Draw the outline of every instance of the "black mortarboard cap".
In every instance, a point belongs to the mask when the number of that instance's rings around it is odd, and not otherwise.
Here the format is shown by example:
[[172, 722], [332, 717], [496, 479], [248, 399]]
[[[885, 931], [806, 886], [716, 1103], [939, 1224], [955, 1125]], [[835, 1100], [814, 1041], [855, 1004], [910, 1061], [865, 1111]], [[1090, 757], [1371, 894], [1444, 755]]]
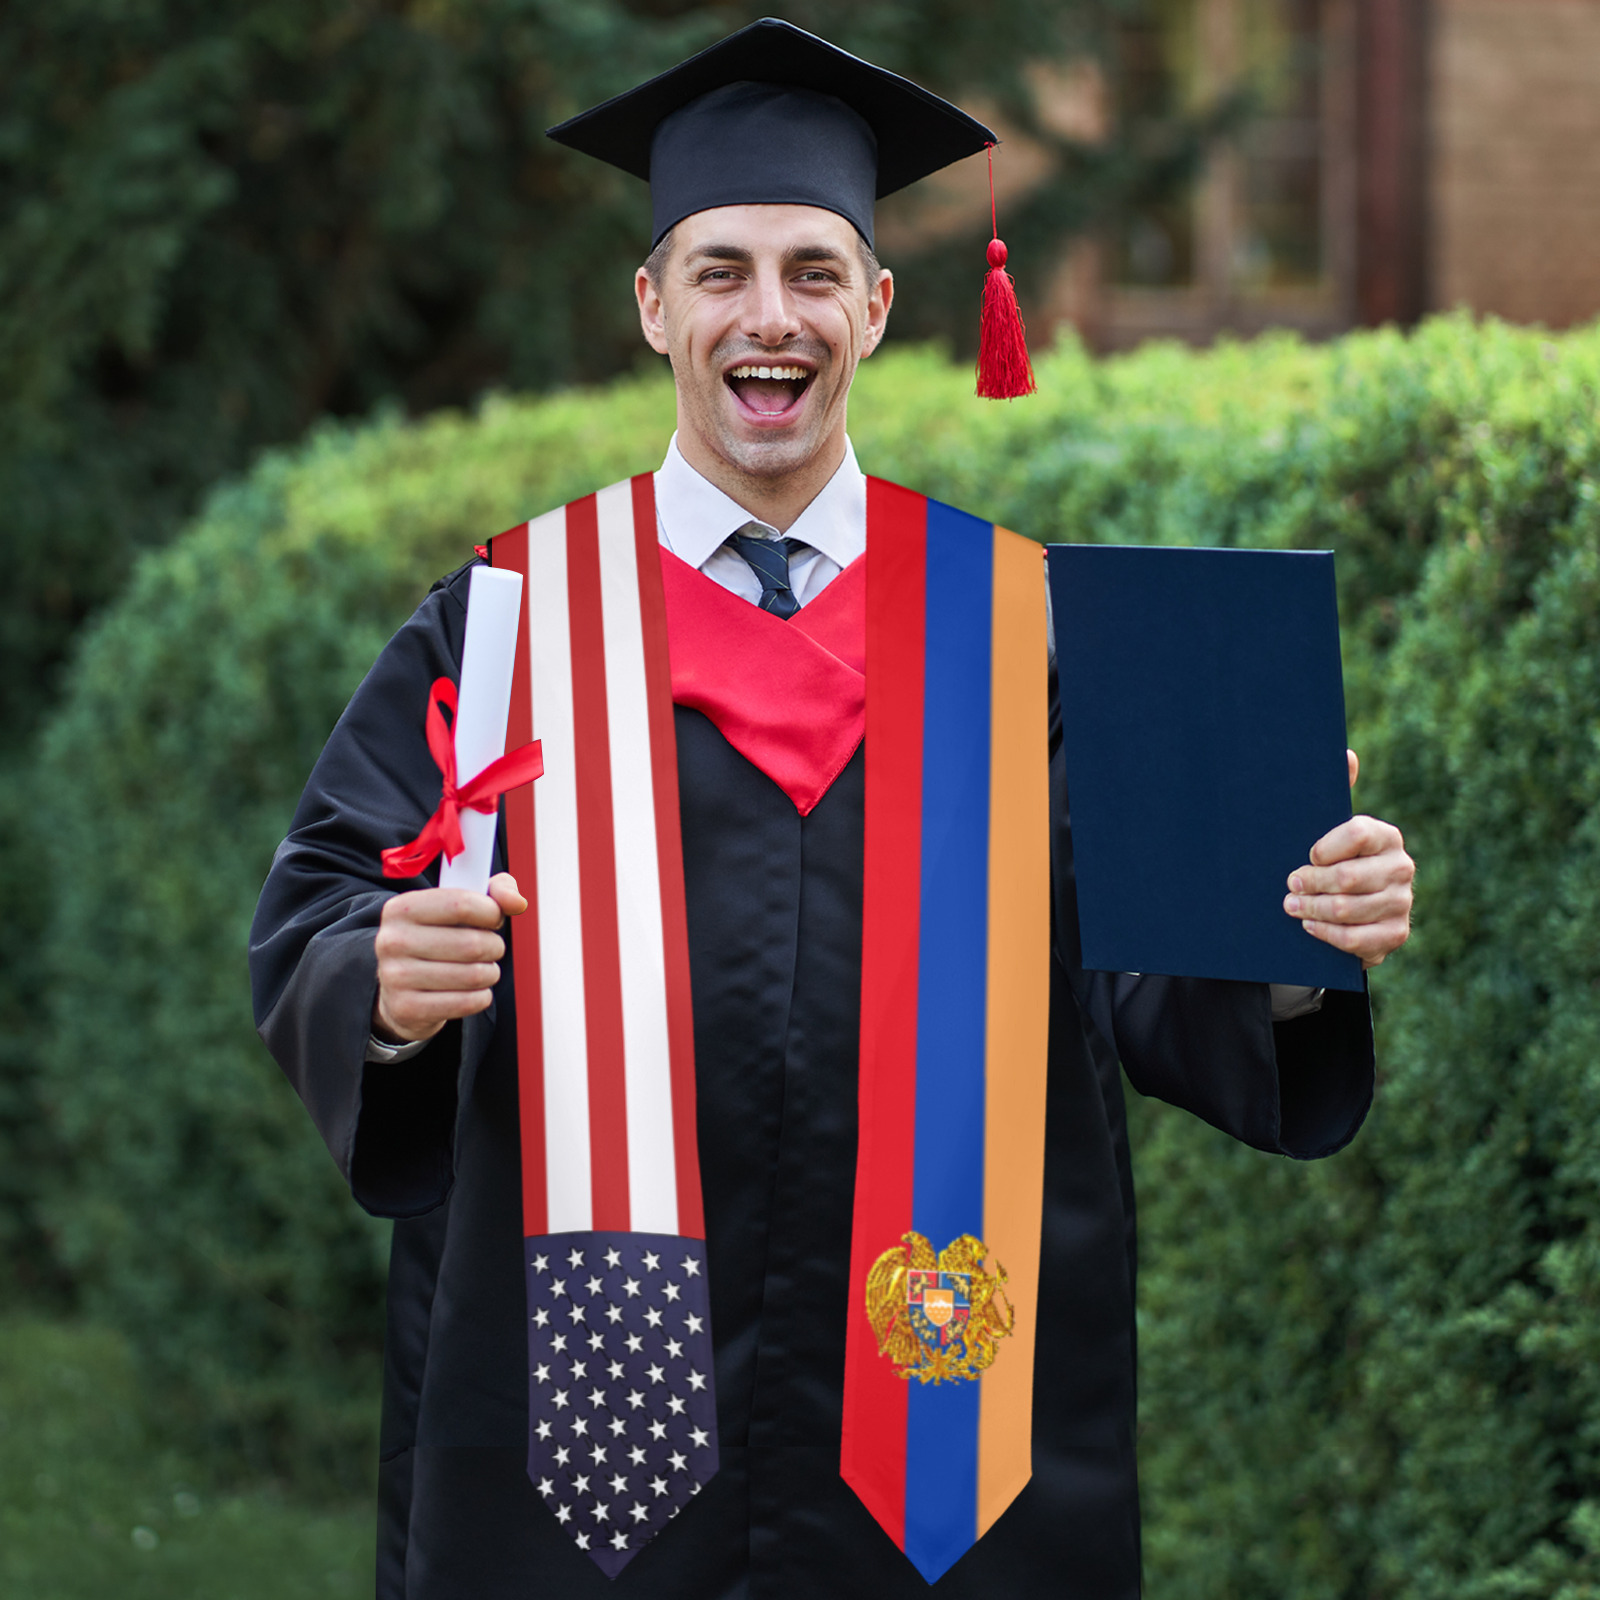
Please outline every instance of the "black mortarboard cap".
[[992, 131], [945, 100], [784, 21], [768, 18], [749, 25], [663, 74], [549, 130], [549, 137], [650, 181], [653, 212], [653, 242], [694, 212], [727, 205], [774, 203], [818, 206], [844, 216], [870, 244], [873, 240], [873, 201], [998, 141]]

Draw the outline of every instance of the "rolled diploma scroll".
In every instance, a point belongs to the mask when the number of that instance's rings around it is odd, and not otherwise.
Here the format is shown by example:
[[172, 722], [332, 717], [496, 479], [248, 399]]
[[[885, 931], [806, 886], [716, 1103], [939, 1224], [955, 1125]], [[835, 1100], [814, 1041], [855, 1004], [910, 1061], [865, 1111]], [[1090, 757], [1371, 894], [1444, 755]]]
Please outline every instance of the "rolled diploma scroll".
[[[505, 752], [506, 730], [521, 607], [523, 580], [521, 574], [480, 564], [471, 570], [464, 647], [454, 734], [458, 784], [463, 786]], [[497, 815], [464, 808], [459, 816], [465, 849], [453, 860], [441, 860], [439, 887], [462, 887], [484, 894], [491, 874]]]

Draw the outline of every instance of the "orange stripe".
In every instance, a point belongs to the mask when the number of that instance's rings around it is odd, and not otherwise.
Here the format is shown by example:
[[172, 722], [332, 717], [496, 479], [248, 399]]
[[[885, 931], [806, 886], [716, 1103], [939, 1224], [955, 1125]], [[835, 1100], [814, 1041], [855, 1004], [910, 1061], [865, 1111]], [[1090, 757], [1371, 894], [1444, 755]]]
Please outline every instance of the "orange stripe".
[[998, 527], [995, 531], [992, 702], [984, 1237], [992, 1256], [1008, 1273], [1007, 1295], [1015, 1312], [1015, 1331], [1001, 1345], [981, 1384], [977, 1525], [980, 1538], [1031, 1477], [1032, 1388], [1038, 1292], [1048, 1028], [1049, 890], [1048, 717], [1043, 555], [1038, 544]]

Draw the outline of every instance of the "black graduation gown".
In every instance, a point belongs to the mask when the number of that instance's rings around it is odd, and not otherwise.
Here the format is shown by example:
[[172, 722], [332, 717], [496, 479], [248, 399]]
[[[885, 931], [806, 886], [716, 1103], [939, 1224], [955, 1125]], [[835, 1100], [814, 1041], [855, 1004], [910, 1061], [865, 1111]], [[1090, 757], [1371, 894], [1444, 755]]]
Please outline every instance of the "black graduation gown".
[[[262, 1035], [303, 1099], [360, 1205], [395, 1220], [383, 1419], [378, 1593], [386, 1600], [627, 1600], [913, 1599], [928, 1587], [838, 1476], [855, 1141], [864, 757], [860, 750], [807, 818], [697, 710], [676, 709], [721, 1469], [707, 1489], [613, 1581], [605, 1578], [546, 1511], [525, 1475], [527, 1392], [512, 986], [508, 959], [492, 1010], [446, 1031], [406, 1064], [363, 1064], [376, 981], [373, 930], [390, 885], [379, 876], [379, 849], [413, 836], [436, 802], [439, 782], [422, 733], [427, 687], [437, 675], [458, 676], [468, 568], [439, 584], [386, 649], [329, 739], [265, 886], [252, 935], [253, 995]], [[1139, 1588], [1135, 1400], [1133, 1199], [1118, 1058], [1136, 1085], [1265, 1150], [1313, 1158], [1346, 1143], [1366, 1113], [1374, 1078], [1366, 997], [1330, 992], [1319, 1014], [1275, 1027], [1266, 986], [1080, 972], [1061, 760], [1053, 756], [1055, 939], [1032, 1481], [993, 1528], [938, 1584], [948, 1600], [1132, 1600]]]

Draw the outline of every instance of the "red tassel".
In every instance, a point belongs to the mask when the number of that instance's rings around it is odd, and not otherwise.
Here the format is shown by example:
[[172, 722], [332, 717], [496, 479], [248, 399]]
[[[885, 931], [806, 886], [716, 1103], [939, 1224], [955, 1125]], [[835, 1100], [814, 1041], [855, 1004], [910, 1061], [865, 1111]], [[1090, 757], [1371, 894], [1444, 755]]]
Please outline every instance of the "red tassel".
[[976, 392], [979, 397], [1007, 399], [1034, 393], [1037, 388], [1026, 345], [1025, 332], [1012, 278], [1005, 268], [1008, 250], [997, 234], [993, 180], [993, 145], [988, 146], [993, 237], [986, 251], [990, 269], [985, 278], [981, 316]]
[[1006, 246], [996, 237], [987, 248], [990, 267], [985, 279], [981, 317], [976, 392], [979, 397], [1007, 399], [1034, 393], [1037, 388], [1025, 341], [1025, 332], [1011, 275], [1005, 270]]

